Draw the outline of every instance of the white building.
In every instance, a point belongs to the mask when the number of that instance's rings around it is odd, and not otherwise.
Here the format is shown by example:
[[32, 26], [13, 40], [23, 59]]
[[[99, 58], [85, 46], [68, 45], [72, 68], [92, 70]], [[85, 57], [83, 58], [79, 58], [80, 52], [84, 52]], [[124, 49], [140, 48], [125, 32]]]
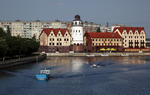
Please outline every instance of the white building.
[[74, 21], [73, 19], [72, 28], [72, 44], [74, 45], [83, 44], [83, 24], [81, 20], [80, 21], [80, 16], [78, 15], [76, 15]]
[[14, 22], [11, 22], [11, 35], [14, 36], [18, 36], [25, 37], [23, 30], [23, 22], [22, 22], [18, 20]]

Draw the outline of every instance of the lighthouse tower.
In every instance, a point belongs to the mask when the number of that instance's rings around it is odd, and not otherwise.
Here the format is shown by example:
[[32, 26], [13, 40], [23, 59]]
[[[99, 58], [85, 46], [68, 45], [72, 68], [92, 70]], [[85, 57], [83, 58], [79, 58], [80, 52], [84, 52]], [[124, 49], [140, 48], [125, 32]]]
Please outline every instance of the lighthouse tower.
[[76, 52], [82, 52], [83, 50], [83, 24], [82, 20], [81, 20], [79, 15], [76, 15], [75, 18], [72, 23], [72, 41], [73, 51]]

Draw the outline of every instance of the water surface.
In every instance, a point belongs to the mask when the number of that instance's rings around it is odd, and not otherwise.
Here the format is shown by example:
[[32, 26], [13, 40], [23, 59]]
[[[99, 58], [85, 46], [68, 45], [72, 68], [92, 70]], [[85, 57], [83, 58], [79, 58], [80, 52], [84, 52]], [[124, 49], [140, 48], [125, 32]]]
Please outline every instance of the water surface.
[[[19, 66], [7, 69], [8, 70], [0, 70], [0, 95], [149, 95], [150, 91], [150, 84], [149, 86], [150, 80], [150, 58], [146, 57], [142, 57], [138, 56], [140, 57], [50, 57], [46, 60], [40, 63], [36, 63]], [[50, 69], [51, 69], [52, 79], [48, 81], [39, 81], [35, 79], [35, 75], [39, 72], [40, 68], [41, 69], [46, 67]], [[96, 64], [100, 66], [97, 68], [92, 68], [92, 64]]]

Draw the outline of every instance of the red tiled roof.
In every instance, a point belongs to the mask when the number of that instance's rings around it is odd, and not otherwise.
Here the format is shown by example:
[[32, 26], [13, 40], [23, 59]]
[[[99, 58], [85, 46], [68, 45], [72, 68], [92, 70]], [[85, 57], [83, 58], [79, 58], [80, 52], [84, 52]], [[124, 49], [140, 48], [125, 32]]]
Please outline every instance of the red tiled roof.
[[44, 28], [42, 32], [44, 32], [48, 35], [47, 36], [49, 36], [49, 34], [53, 31], [56, 37], [58, 33], [59, 32], [59, 30], [64, 37], [64, 34], [69, 30], [65, 29], [63, 29], [57, 28], [59, 29], [49, 28]]
[[122, 38], [118, 33], [108, 32], [87, 32], [88, 35], [92, 38]]
[[129, 33], [130, 29], [134, 34], [137, 29], [139, 33], [143, 30], [144, 30], [144, 27], [117, 27], [115, 28], [114, 28], [113, 32], [114, 32], [118, 29], [122, 35], [124, 29], [125, 30], [126, 30], [127, 33]]

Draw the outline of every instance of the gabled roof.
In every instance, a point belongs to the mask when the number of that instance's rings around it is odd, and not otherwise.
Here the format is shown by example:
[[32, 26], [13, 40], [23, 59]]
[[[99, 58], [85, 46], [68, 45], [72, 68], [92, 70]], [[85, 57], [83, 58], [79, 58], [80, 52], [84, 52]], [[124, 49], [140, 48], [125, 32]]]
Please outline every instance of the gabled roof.
[[[58, 29], [50, 28], [45, 28], [41, 31], [44, 32], [45, 32], [48, 37], [50, 33], [53, 32], [54, 32], [54, 33], [56, 37], [59, 31], [60, 31], [63, 37], [64, 35], [68, 30], [67, 29], [63, 29], [59, 28]], [[69, 33], [69, 32], [68, 31], [68, 33]]]
[[113, 32], [114, 32], [118, 29], [120, 31], [121, 35], [125, 29], [128, 34], [130, 30], [131, 30], [133, 34], [136, 32], [136, 29], [140, 35], [140, 33], [143, 29], [144, 31], [144, 27], [118, 27], [114, 28]]
[[91, 37], [89, 38], [122, 38], [118, 33], [108, 32], [87, 32], [87, 35]]

